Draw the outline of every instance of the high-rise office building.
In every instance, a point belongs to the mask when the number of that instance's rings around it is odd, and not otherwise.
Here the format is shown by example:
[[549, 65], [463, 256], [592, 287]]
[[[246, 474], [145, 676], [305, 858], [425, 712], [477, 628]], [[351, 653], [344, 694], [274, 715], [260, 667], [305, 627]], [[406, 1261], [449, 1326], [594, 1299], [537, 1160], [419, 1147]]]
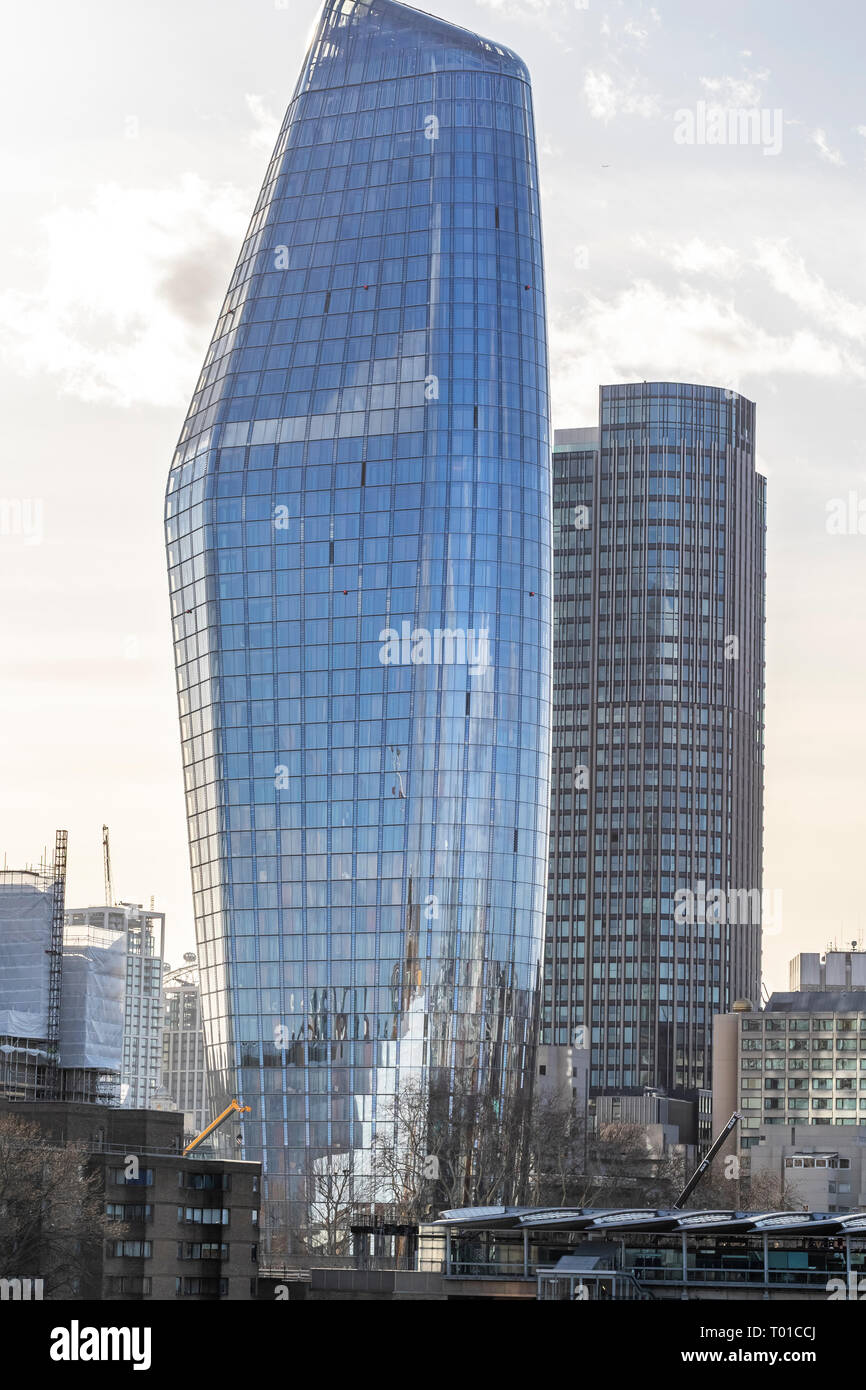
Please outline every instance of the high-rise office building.
[[162, 1087], [185, 1115], [185, 1130], [191, 1137], [201, 1132], [211, 1120], [208, 1107], [206, 1058], [201, 1016], [200, 976], [194, 953], [184, 955], [184, 965], [174, 970], [167, 969], [164, 979], [164, 1013]]
[[149, 1108], [153, 1103], [161, 1086], [163, 1011], [162, 987], [165, 947], [165, 914], [144, 908], [142, 904], [118, 903], [114, 905], [67, 909], [65, 917], [67, 936], [82, 940], [85, 929], [90, 928], [109, 938], [121, 935], [125, 940], [125, 987], [123, 1005], [122, 1059], [119, 1082], [119, 1103], [126, 1108]]
[[[326, 1239], [321, 1208], [333, 1178], [378, 1201], [389, 1196], [370, 1176], [370, 1149], [402, 1093], [488, 1096], [503, 1126], [532, 1067], [533, 1007], [542, 949], [548, 818], [551, 651], [550, 473], [544, 279], [531, 91], [526, 67], [510, 50], [392, 0], [327, 0], [270, 164], [173, 461], [167, 496], [167, 537], [203, 1011], [215, 1105], [235, 1096], [252, 1109], [243, 1119], [244, 1156], [265, 1161], [265, 1244], [273, 1253]], [[469, 1199], [474, 1185], [470, 1135], [464, 1172]]]
[[681, 384], [643, 383], [600, 388], [600, 420], [595, 428], [556, 431], [554, 451], [555, 581], [554, 774], [542, 1037], [546, 1043], [567, 1044], [581, 1024], [590, 1028], [591, 1084], [597, 1094], [661, 1087], [672, 1095], [709, 1088], [713, 1014], [727, 1012], [738, 996], [759, 997], [763, 782], [765, 479], [755, 471], [755, 406], [724, 389]]

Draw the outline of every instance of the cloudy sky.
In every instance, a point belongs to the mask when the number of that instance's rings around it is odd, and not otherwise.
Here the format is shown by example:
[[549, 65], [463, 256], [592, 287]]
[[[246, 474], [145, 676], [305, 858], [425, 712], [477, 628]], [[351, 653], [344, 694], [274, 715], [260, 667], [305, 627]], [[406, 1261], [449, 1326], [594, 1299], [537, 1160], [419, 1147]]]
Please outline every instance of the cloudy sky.
[[[821, 6], [799, 0], [658, 1], [428, 0], [437, 13], [512, 46], [529, 62], [535, 85], [549, 284], [555, 425], [593, 424], [599, 382], [666, 378], [730, 386], [757, 401], [759, 463], [770, 483], [765, 887], [783, 895], [783, 921], [766, 943], [766, 983], [784, 989], [791, 955], [859, 937], [866, 922], [856, 873], [866, 850], [866, 618], [866, 254], [866, 97], [861, 90], [865, 12], [852, 0]], [[3, 420], [0, 539], [3, 820], [0, 849], [15, 868], [37, 859], [58, 824], [70, 829], [70, 902], [102, 901], [101, 823], [110, 823], [116, 896], [167, 910], [172, 959], [194, 944], [161, 523], [165, 474], [228, 278], [319, 8], [317, 0], [88, 0], [85, 7], [47, 0], [7, 18], [3, 83], [7, 210], [1, 226], [0, 351]], [[711, 109], [761, 112], [753, 140], [718, 143], [702, 118]], [[841, 521], [827, 522], [835, 499], [846, 500]]]

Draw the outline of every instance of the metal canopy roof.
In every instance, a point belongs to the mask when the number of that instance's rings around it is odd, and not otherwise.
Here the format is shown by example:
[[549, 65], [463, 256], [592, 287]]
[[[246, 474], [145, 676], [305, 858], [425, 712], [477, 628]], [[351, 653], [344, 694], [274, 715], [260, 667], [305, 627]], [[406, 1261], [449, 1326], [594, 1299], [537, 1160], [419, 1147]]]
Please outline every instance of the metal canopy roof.
[[433, 1226], [467, 1230], [493, 1230], [562, 1231], [642, 1233], [704, 1232], [708, 1234], [801, 1235], [818, 1238], [848, 1234], [866, 1235], [866, 1212], [830, 1214], [815, 1212], [786, 1212], [770, 1211], [749, 1213], [717, 1210], [682, 1210], [641, 1208], [599, 1209], [501, 1207], [454, 1209], [443, 1211]]

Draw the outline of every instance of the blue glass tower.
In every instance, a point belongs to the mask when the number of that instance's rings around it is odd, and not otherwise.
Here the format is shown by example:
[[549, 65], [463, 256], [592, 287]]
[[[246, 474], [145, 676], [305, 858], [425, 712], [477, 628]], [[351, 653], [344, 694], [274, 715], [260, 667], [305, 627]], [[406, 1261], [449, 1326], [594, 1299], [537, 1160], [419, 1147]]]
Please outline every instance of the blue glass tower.
[[[173, 462], [167, 493], [168, 552], [204, 1022], [216, 1104], [235, 1095], [252, 1110], [243, 1123], [243, 1156], [265, 1161], [265, 1244], [273, 1252], [330, 1242], [333, 1207], [384, 1196], [369, 1179], [371, 1150], [405, 1089], [487, 1097], [505, 1126], [530, 1070], [546, 891], [551, 681], [551, 494], [544, 282], [531, 92], [526, 66], [509, 50], [391, 0], [327, 0], [253, 214]], [[476, 1196], [468, 1136], [465, 1197]]]

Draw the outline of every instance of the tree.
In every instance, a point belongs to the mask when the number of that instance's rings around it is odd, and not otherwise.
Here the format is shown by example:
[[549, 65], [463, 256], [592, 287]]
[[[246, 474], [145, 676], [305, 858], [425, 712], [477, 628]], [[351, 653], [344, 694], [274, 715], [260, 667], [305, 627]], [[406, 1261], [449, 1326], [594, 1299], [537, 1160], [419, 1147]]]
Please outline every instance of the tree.
[[38, 1125], [0, 1114], [0, 1278], [42, 1278], [45, 1298], [72, 1298], [100, 1292], [102, 1244], [107, 1234], [123, 1234], [125, 1230], [105, 1217], [100, 1174], [89, 1170], [87, 1145], [80, 1143], [56, 1144], [45, 1138]]
[[[617, 1121], [602, 1124], [590, 1135], [568, 1099], [542, 1094], [535, 1097], [528, 1129], [530, 1164], [526, 1195], [527, 1203], [534, 1206], [593, 1208], [643, 1207], [667, 1209], [676, 1201], [695, 1165], [687, 1163], [681, 1147], [658, 1154], [652, 1148], [644, 1126]], [[686, 1208], [752, 1211], [799, 1210], [803, 1205], [795, 1185], [785, 1184], [769, 1173], [740, 1176], [740, 1161], [734, 1157], [721, 1155], [714, 1162], [686, 1203]]]
[[718, 1155], [686, 1203], [686, 1209], [717, 1209], [750, 1212], [773, 1211], [797, 1211], [807, 1209], [794, 1183], [787, 1182], [784, 1187], [777, 1176], [769, 1172], [741, 1174], [741, 1161], [736, 1154]]
[[319, 1255], [338, 1256], [347, 1255], [351, 1249], [351, 1226], [359, 1195], [359, 1186], [352, 1152], [330, 1154], [311, 1160], [308, 1175], [308, 1186], [311, 1224], [308, 1244], [311, 1252]]
[[528, 1126], [527, 1143], [529, 1158], [526, 1192], [528, 1204], [536, 1206], [582, 1206], [593, 1189], [586, 1172], [587, 1137], [584, 1119], [578, 1116], [570, 1100], [554, 1095], [536, 1093]]
[[498, 1099], [477, 1093], [470, 1085], [425, 1085], [419, 1080], [408, 1081], [395, 1093], [388, 1108], [381, 1111], [372, 1150], [372, 1195], [375, 1202], [387, 1205], [392, 1220], [409, 1224], [434, 1218], [440, 1210], [471, 1205], [509, 1204], [518, 1200], [527, 1137], [526, 1108], [522, 1097], [517, 1097], [508, 1108], [508, 1124], [503, 1123]]

